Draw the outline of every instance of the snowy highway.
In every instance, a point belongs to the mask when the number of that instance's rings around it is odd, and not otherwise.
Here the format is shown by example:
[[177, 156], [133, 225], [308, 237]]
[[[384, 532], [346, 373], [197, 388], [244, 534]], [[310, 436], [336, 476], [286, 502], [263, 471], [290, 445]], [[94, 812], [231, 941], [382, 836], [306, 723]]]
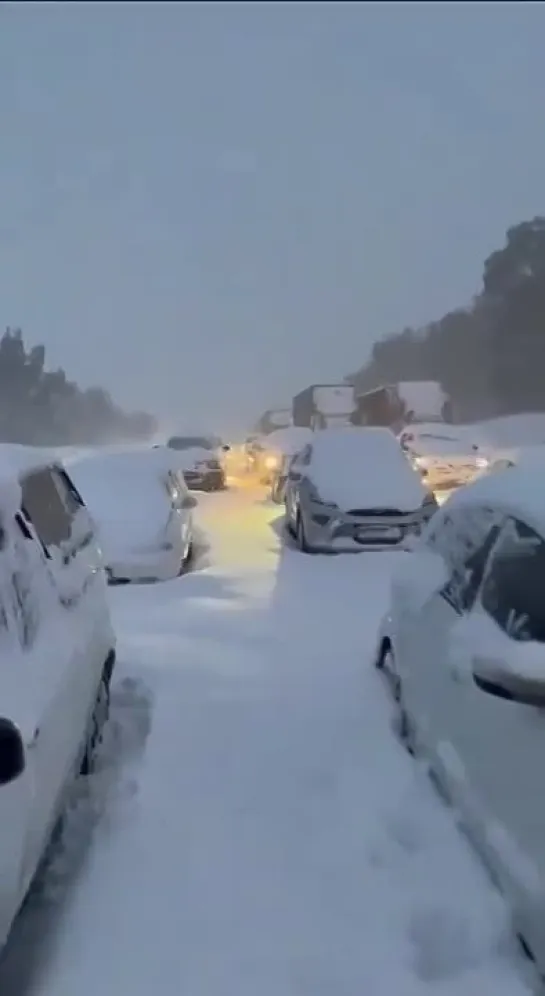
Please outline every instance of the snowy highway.
[[204, 543], [192, 574], [168, 583], [112, 590], [119, 645], [119, 664], [104, 769], [93, 777], [90, 794], [75, 800], [61, 846], [18, 921], [0, 970], [1, 996], [309, 996], [483, 996], [521, 996], [529, 991], [529, 971], [512, 940], [504, 905], [420, 767], [410, 760], [391, 732], [391, 706], [379, 676], [371, 666], [377, 625], [387, 599], [393, 554], [309, 558], [283, 546], [280, 510], [248, 488], [200, 498], [199, 517]]

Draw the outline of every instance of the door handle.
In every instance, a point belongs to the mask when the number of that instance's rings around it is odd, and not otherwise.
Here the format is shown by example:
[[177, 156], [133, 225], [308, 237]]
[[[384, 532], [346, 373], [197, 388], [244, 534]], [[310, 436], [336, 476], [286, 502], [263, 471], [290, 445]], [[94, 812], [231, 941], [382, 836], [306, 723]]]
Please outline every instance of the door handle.
[[40, 727], [36, 727], [29, 741], [27, 741], [26, 746], [27, 750], [34, 748], [37, 744], [39, 740], [40, 736]]

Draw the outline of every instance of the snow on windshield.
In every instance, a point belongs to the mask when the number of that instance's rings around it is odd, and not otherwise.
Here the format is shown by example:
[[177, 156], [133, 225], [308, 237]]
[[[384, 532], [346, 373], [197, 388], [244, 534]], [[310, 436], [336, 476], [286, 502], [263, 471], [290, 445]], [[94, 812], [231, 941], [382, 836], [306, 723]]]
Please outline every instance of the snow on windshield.
[[267, 449], [274, 450], [286, 456], [294, 455], [308, 442], [313, 438], [313, 434], [312, 430], [302, 427], [293, 426], [274, 431], [264, 438], [263, 442]]
[[136, 462], [110, 457], [103, 459], [90, 457], [68, 465], [69, 472], [98, 526], [100, 538], [104, 544], [107, 557], [116, 552], [125, 552], [136, 548], [155, 538], [168, 519], [169, 506], [166, 486], [154, 461], [147, 466], [140, 459]]
[[403, 511], [412, 511], [421, 505], [426, 492], [419, 476], [412, 468], [394, 436], [388, 429], [362, 428], [325, 430], [316, 434], [314, 439], [310, 475], [317, 488], [319, 495], [325, 500], [334, 502], [345, 510], [356, 508], [389, 507]]

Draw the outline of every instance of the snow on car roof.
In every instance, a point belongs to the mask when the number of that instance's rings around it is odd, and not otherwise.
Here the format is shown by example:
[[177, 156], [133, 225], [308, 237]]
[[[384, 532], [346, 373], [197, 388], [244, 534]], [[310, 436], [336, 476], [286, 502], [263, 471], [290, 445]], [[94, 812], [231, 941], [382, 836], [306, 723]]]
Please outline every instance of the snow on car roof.
[[401, 449], [395, 436], [389, 429], [376, 427], [344, 428], [320, 430], [313, 436], [310, 475], [323, 499], [333, 501], [340, 507], [346, 509], [361, 507], [388, 507], [410, 512], [420, 506], [427, 492], [418, 473], [416, 473]]
[[276, 430], [272, 432], [266, 437], [264, 441], [268, 449], [277, 450], [285, 455], [293, 455], [313, 438], [313, 432], [310, 428], [296, 426], [292, 426]]
[[455, 507], [478, 502], [491, 503], [500, 507], [509, 514], [522, 517], [545, 535], [545, 454], [538, 459], [525, 461], [518, 465], [478, 478], [456, 491], [448, 498], [443, 507]]

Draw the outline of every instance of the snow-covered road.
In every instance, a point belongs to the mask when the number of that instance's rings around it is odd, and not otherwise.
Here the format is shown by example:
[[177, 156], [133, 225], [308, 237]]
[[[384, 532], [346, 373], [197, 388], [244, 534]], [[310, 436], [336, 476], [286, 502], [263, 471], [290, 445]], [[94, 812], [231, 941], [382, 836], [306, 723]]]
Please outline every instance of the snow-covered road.
[[90, 842], [49, 872], [40, 903], [35, 897], [15, 931], [0, 977], [1, 996], [270, 996], [484, 996], [522, 996], [526, 991], [503, 905], [423, 773], [405, 754], [390, 731], [390, 706], [380, 680], [369, 664], [378, 621], [387, 596], [393, 555], [306, 557], [281, 547], [278, 510], [248, 491], [203, 498], [199, 514], [210, 545], [191, 576], [166, 584], [113, 591], [120, 644], [116, 740], [122, 761], [97, 778], [91, 798], [83, 800], [72, 827], [78, 838], [83, 822], [97, 822]]

